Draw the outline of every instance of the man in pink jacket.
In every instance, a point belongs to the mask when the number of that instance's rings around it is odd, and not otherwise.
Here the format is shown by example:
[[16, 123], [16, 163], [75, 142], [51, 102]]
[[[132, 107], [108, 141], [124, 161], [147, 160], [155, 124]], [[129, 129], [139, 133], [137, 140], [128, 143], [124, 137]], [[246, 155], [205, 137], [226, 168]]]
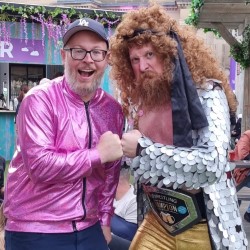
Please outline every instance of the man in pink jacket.
[[18, 133], [17, 140], [17, 149], [9, 167], [4, 204], [4, 213], [7, 220], [5, 229], [6, 250], [43, 250], [47, 249], [60, 250], [108, 250], [108, 244], [111, 239], [110, 226], [110, 220], [113, 214], [113, 201], [119, 177], [120, 165], [120, 160], [122, 153], [120, 138], [123, 126], [123, 115], [119, 103], [108, 94], [99, 88], [103, 74], [107, 65], [108, 41], [104, 28], [101, 24], [91, 19], [85, 18], [73, 22], [69, 27], [63, 38], [63, 47], [61, 54], [65, 69], [64, 76], [51, 81], [51, 83], [32, 88], [22, 102], [17, 120]]

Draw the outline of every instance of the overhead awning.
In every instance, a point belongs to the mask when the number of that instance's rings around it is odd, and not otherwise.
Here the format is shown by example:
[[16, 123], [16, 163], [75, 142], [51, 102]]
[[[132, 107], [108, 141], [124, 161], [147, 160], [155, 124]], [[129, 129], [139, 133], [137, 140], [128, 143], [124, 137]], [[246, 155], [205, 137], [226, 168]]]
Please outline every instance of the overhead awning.
[[235, 44], [236, 42], [235, 38], [231, 34], [229, 31], [231, 29], [238, 29], [241, 33], [246, 25], [250, 23], [250, 4], [245, 0], [204, 0], [204, 3], [200, 10], [200, 13], [198, 21], [198, 28], [212, 28], [218, 30], [224, 39], [231, 45]]

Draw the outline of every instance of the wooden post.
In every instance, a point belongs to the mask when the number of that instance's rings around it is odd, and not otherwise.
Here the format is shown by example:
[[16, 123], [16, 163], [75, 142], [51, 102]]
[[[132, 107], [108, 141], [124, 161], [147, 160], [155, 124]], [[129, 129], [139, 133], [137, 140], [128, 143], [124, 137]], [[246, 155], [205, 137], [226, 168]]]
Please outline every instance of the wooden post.
[[245, 68], [244, 77], [244, 91], [243, 108], [241, 132], [243, 133], [245, 131], [250, 129], [250, 68], [249, 66], [246, 70]]

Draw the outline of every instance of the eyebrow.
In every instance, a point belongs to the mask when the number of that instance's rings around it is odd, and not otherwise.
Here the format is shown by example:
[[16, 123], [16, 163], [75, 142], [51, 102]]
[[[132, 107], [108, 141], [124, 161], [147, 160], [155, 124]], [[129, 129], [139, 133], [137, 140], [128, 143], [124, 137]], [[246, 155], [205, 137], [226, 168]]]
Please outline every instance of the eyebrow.
[[124, 41], [125, 40], [128, 40], [133, 38], [137, 36], [139, 36], [143, 34], [152, 35], [166, 35], [166, 33], [165, 32], [161, 32], [149, 29], [137, 29], [135, 30], [134, 30], [133, 34], [129, 35], [127, 35], [123, 36]]

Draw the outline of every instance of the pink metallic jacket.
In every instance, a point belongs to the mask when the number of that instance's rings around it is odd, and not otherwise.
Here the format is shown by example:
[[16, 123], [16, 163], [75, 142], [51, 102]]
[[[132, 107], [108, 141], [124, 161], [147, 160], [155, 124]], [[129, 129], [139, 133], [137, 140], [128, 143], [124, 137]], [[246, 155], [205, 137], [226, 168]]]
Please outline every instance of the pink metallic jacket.
[[50, 84], [41, 85], [30, 90], [22, 103], [17, 120], [18, 135], [17, 140], [17, 149], [9, 167], [4, 204], [4, 213], [7, 218], [6, 230], [28, 232], [59, 233], [77, 231], [95, 224], [99, 219], [101, 224], [109, 226], [111, 217], [113, 213], [113, 201], [119, 177], [120, 161], [102, 165], [96, 146], [101, 135], [108, 130], [121, 136], [123, 125], [123, 115], [119, 103], [101, 89], [97, 90], [95, 95], [88, 103], [84, 103], [79, 96], [71, 91], [64, 78], [59, 78]]

